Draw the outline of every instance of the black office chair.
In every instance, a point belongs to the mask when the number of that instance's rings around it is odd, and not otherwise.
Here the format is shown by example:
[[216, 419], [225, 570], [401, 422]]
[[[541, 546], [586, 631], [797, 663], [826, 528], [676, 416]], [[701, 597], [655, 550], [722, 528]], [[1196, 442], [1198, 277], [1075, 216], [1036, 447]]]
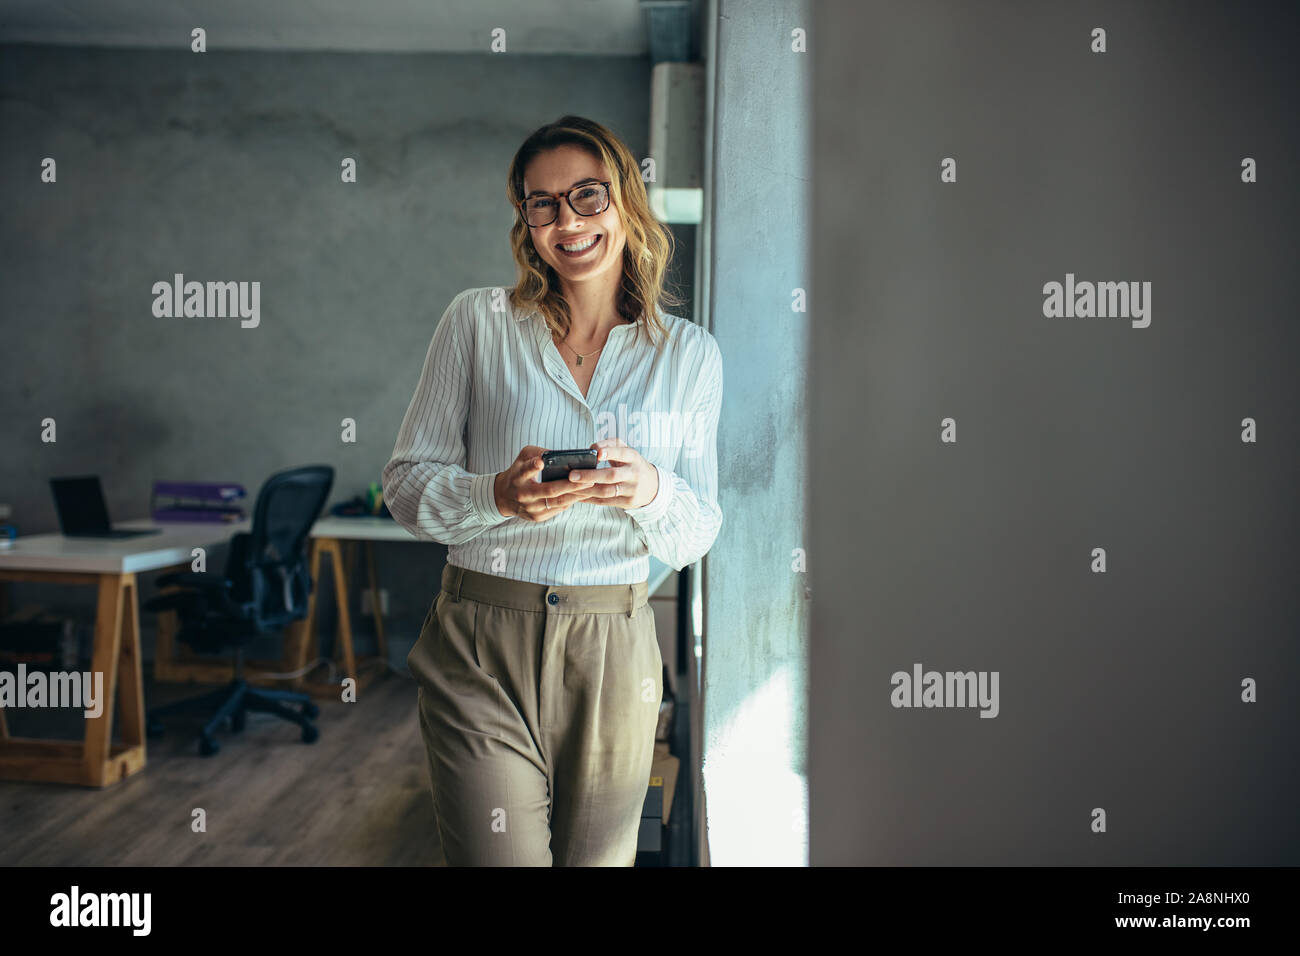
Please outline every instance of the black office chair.
[[309, 532], [327, 500], [335, 474], [332, 466], [318, 465], [285, 470], [270, 477], [260, 489], [255, 506], [251, 531], [233, 536], [224, 574], [185, 572], [163, 575], [157, 582], [159, 587], [177, 586], [184, 589], [154, 598], [144, 605], [147, 610], [176, 610], [181, 623], [178, 638], [199, 652], [215, 652], [234, 647], [234, 680], [218, 691], [148, 710], [146, 728], [151, 737], [163, 733], [162, 717], [184, 710], [217, 708], [199, 736], [199, 753], [208, 757], [220, 750], [213, 733], [226, 718], [236, 734], [244, 729], [247, 710], [270, 713], [301, 726], [301, 741], [314, 743], [319, 733], [312, 721], [320, 712], [307, 693], [249, 687], [243, 676], [243, 646], [259, 635], [279, 631], [294, 621], [305, 618], [312, 587], [307, 550]]

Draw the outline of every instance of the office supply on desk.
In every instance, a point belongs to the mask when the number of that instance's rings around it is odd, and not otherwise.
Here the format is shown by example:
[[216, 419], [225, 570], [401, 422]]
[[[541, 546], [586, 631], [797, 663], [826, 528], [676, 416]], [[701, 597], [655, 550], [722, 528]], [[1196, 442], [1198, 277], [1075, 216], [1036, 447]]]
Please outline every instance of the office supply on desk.
[[159, 533], [162, 529], [155, 528], [133, 529], [112, 529], [99, 476], [83, 476], [52, 478], [50, 482], [62, 533], [68, 537], [103, 538], [126, 538]]
[[199, 521], [236, 522], [246, 518], [243, 508], [237, 502], [246, 497], [246, 489], [240, 484], [229, 482], [170, 481], [159, 480], [154, 482], [150, 510], [154, 520], [162, 522], [195, 522]]
[[159, 577], [158, 587], [178, 589], [146, 602], [146, 610], [177, 612], [181, 622], [179, 638], [199, 652], [216, 652], [233, 647], [234, 678], [224, 689], [149, 710], [145, 720], [150, 737], [162, 733], [161, 717], [198, 707], [213, 712], [199, 736], [199, 754], [210, 757], [220, 749], [214, 735], [219, 725], [228, 719], [235, 734], [244, 730], [247, 711], [266, 712], [301, 726], [301, 741], [312, 744], [320, 733], [312, 721], [320, 712], [308, 693], [254, 688], [244, 678], [243, 646], [260, 635], [280, 631], [307, 617], [314, 584], [308, 570], [308, 536], [328, 497], [334, 474], [332, 466], [318, 465], [286, 470], [271, 476], [259, 490], [250, 531], [232, 537], [224, 574], [181, 572]]
[[339, 503], [331, 507], [330, 514], [339, 517], [377, 516], [392, 519], [391, 512], [383, 500], [382, 487], [378, 482], [371, 482], [364, 497], [358, 495], [345, 502]]

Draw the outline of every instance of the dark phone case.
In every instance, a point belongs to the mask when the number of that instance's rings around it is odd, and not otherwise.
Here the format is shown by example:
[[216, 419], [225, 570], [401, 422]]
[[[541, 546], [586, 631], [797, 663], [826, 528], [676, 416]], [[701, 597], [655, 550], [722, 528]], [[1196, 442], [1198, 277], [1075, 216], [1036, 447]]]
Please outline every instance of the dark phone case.
[[539, 482], [555, 481], [566, 477], [569, 471], [575, 469], [594, 469], [598, 464], [596, 451], [592, 449], [575, 449], [546, 452], [542, 457], [544, 466], [539, 477]]

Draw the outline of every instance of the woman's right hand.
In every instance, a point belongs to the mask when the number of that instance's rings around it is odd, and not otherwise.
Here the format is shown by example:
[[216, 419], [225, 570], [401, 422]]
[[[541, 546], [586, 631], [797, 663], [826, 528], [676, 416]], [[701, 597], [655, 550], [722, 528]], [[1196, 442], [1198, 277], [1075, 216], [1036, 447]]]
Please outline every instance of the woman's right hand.
[[541, 483], [536, 480], [543, 467], [541, 455], [548, 450], [538, 446], [525, 446], [508, 469], [497, 474], [494, 484], [494, 495], [496, 506], [502, 515], [537, 522], [549, 520], [576, 503], [592, 496], [585, 493], [596, 484], [591, 481], [575, 482], [566, 477], [554, 481]]

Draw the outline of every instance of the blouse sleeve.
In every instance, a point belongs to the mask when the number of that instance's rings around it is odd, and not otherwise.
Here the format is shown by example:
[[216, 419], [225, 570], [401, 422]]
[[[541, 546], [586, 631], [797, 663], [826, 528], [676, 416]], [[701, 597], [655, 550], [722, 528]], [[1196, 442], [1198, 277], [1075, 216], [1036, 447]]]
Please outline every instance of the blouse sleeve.
[[722, 521], [722, 512], [717, 500], [718, 481], [716, 439], [723, 385], [723, 369], [720, 351], [712, 335], [706, 335], [704, 354], [688, 408], [688, 435], [678, 466], [680, 473], [655, 465], [658, 475], [658, 490], [654, 499], [640, 508], [627, 509], [652, 555], [677, 570], [695, 562], [709, 550], [718, 535]]
[[496, 508], [493, 489], [495, 474], [474, 474], [467, 471], [464, 435], [470, 401], [473, 340], [471, 330], [475, 303], [468, 289], [453, 298], [433, 334], [418, 383], [400, 429], [392, 455], [382, 474], [384, 500], [396, 521], [418, 538], [458, 545], [509, 519]]

